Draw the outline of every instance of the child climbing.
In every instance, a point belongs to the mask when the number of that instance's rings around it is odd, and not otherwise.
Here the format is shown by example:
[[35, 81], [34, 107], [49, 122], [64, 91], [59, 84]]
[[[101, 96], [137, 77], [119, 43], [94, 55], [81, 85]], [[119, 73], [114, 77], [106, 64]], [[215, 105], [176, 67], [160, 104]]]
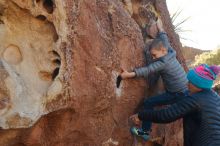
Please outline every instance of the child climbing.
[[[187, 77], [189, 81], [189, 91], [190, 91], [189, 95], [176, 103], [171, 105], [167, 108], [162, 109], [158, 110], [150, 110], [150, 109], [142, 111], [135, 115], [131, 116], [132, 121], [136, 124], [140, 124], [140, 121], [151, 121], [155, 123], [169, 123], [181, 118], [183, 118], [184, 140], [184, 146], [220, 146], [220, 97], [215, 91], [211, 89], [214, 81], [219, 73], [220, 71], [220, 66], [210, 66], [203, 64], [189, 71]], [[133, 128], [134, 132], [137, 131]]]
[[[164, 30], [160, 19], [158, 19], [157, 23], [158, 33], [156, 38], [155, 38], [150, 46], [150, 52], [154, 61], [155, 62], [153, 62], [147, 66], [139, 68], [135, 68], [133, 72], [123, 71], [120, 76], [124, 79], [132, 78], [137, 77], [146, 77], [150, 74], [157, 73], [159, 73], [162, 78], [164, 85], [166, 91], [162, 94], [156, 96], [150, 97], [144, 101], [144, 108], [147, 109], [151, 109], [155, 107], [155, 106], [166, 105], [171, 104], [175, 102], [180, 98], [181, 98], [186, 94], [188, 89], [187, 86], [187, 82], [186, 74], [184, 70], [176, 58], [176, 53], [174, 49], [170, 46], [167, 35]], [[141, 128], [135, 127], [132, 128], [132, 132], [136, 135], [141, 137], [145, 140], [149, 140], [149, 133], [151, 130], [151, 122], [147, 121], [143, 121], [142, 126]]]

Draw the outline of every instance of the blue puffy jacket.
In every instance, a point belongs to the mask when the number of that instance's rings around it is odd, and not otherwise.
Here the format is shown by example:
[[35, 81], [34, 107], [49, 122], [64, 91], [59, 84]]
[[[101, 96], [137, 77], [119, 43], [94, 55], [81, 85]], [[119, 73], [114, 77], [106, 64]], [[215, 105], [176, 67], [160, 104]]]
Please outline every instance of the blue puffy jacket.
[[150, 74], [155, 73], [159, 73], [162, 78], [164, 85], [167, 91], [172, 92], [182, 92], [186, 90], [187, 90], [187, 85], [188, 81], [186, 77], [186, 74], [183, 68], [176, 58], [176, 51], [171, 47], [166, 33], [164, 32], [160, 32], [157, 37], [157, 38], [162, 40], [164, 42], [163, 43], [168, 50], [168, 54], [156, 60], [147, 66], [134, 69], [135, 74], [136, 72], [136, 77], [145, 77], [145, 78]]
[[159, 110], [147, 110], [139, 112], [138, 116], [140, 120], [144, 120], [151, 121], [155, 123], [168, 123], [174, 121], [178, 119], [183, 118], [184, 140], [184, 146], [220, 146], [220, 98], [218, 94], [212, 90], [203, 90], [203, 91], [196, 93], [184, 98], [176, 103], [172, 105], [167, 108]]

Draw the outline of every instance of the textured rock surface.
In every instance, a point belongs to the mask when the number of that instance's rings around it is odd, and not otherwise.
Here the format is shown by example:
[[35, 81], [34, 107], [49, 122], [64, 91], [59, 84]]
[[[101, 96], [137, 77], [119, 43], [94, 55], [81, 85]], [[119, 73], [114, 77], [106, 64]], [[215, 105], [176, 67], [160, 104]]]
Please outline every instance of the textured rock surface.
[[[61, 39], [58, 40], [58, 35], [55, 28], [55, 25], [62, 25], [55, 16], [53, 17], [58, 21], [52, 22], [48, 21], [53, 18], [49, 14], [45, 15], [45, 11], [43, 8], [43, 2], [37, 2], [14, 0], [16, 1], [1, 1], [1, 19], [2, 23], [0, 25], [1, 37], [0, 41], [1, 45], [0, 48], [1, 56], [1, 69], [5, 71], [7, 75], [0, 81], [5, 85], [0, 87], [7, 91], [4, 96], [8, 98], [8, 102], [1, 115], [0, 124], [2, 128], [13, 128], [26, 127], [30, 126], [36, 122], [36, 120], [46, 113], [45, 106], [49, 100], [53, 99], [57, 94], [53, 93], [53, 98], [49, 93], [51, 87], [55, 87], [57, 92], [61, 92], [63, 86], [56, 86], [60, 80], [58, 76], [55, 80], [55, 75], [59, 74], [59, 68], [61, 64], [60, 55], [55, 50], [60, 47]], [[58, 11], [56, 16], [62, 12]], [[63, 22], [65, 17], [59, 17], [59, 19], [63, 18]], [[61, 26], [57, 26], [58, 30]], [[61, 31], [59, 35], [63, 34]], [[48, 20], [45, 20], [47, 16]]]
[[[58, 146], [101, 145], [105, 146], [118, 145], [132, 145], [132, 138], [129, 133], [129, 128], [128, 117], [133, 114], [144, 96], [154, 91], [146, 91], [146, 85], [144, 80], [131, 80], [123, 81], [120, 88], [116, 88], [116, 80], [121, 68], [131, 69], [138, 66], [142, 66], [144, 61], [142, 53], [144, 46], [144, 40], [148, 40], [148, 37], [142, 36], [143, 28], [150, 22], [150, 18], [156, 19], [158, 13], [162, 15], [162, 19], [169, 36], [174, 36], [170, 39], [178, 52], [179, 60], [184, 61], [181, 55], [179, 41], [174, 35], [165, 2], [162, 0], [154, 1], [124, 0], [120, 1], [116, 0], [67, 0], [63, 1], [59, 0], [0, 0], [0, 49], [1, 57], [0, 72], [1, 76], [0, 83], [0, 128], [0, 145], [5, 146]], [[162, 137], [162, 143], [168, 146], [182, 145], [182, 132], [180, 126], [180, 121], [175, 124], [171, 124], [167, 126], [159, 125], [155, 125], [154, 131], [154, 135]]]

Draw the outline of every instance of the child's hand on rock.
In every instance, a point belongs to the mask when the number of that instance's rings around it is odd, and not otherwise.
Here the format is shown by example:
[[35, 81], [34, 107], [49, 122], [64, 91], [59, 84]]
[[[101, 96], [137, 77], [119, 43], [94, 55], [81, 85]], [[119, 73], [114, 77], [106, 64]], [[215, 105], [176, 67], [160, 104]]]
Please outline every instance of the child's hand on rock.
[[120, 76], [123, 78], [121, 79], [126, 79], [135, 77], [135, 72], [129, 72], [125, 70], [123, 70]]
[[123, 78], [121, 79], [125, 79], [129, 78], [129, 72], [125, 70], [123, 70], [120, 76]]

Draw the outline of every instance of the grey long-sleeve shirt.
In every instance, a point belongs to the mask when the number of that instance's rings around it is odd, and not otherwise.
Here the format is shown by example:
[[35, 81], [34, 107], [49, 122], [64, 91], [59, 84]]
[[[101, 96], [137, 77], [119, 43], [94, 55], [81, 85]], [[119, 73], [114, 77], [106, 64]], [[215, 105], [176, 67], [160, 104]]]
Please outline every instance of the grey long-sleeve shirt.
[[157, 37], [158, 38], [162, 40], [166, 48], [168, 48], [168, 52], [167, 55], [157, 59], [157, 60], [145, 67], [138, 68], [134, 69], [135, 74], [136, 72], [136, 77], [146, 77], [150, 74], [152, 73], [159, 72], [159, 73], [161, 76], [166, 90], [170, 92], [179, 92], [183, 91], [187, 89], [187, 85], [188, 81], [186, 77], [186, 74], [183, 68], [180, 64], [176, 58], [176, 51], [171, 47], [166, 33], [164, 32], [160, 32]]

